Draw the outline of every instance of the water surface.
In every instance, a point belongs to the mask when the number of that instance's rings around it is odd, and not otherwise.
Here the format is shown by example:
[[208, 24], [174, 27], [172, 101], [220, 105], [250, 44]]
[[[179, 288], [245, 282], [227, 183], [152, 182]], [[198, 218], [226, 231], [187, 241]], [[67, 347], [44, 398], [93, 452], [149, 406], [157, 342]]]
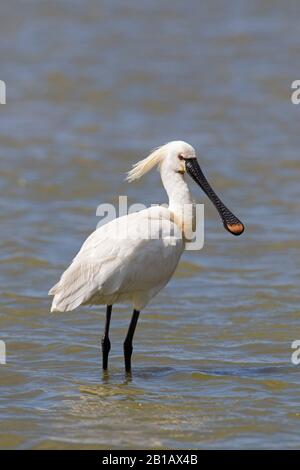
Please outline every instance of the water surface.
[[[299, 108], [290, 102], [291, 82], [299, 78], [298, 58], [300, 53], [299, 8], [288, 3], [282, 8], [270, 1], [182, 2], [95, 1], [9, 1], [1, 7], [0, 30], [1, 79], [7, 82], [7, 104], [0, 107], [1, 271], [0, 339], [7, 344], [7, 366], [0, 366], [0, 447], [21, 449], [116, 448], [299, 448], [300, 414], [300, 368], [291, 364], [291, 342], [300, 338], [299, 303], [299, 211], [300, 207]], [[135, 339], [133, 379], [124, 378], [122, 348], [131, 313], [127, 306], [116, 306], [112, 316], [110, 367], [109, 376], [101, 376], [100, 344], [104, 320], [104, 308], [81, 309], [69, 314], [49, 314], [50, 302], [47, 293], [97, 223], [96, 208], [102, 202], [116, 203], [118, 195], [127, 194], [130, 202], [166, 202], [156, 171], [132, 186], [124, 182], [125, 171], [152, 148], [172, 139], [185, 139], [197, 148], [201, 165], [218, 192], [248, 228], [240, 239], [225, 232], [213, 207], [195, 187], [194, 193], [206, 207], [205, 247], [200, 253], [186, 253], [172, 282], [142, 313]]]

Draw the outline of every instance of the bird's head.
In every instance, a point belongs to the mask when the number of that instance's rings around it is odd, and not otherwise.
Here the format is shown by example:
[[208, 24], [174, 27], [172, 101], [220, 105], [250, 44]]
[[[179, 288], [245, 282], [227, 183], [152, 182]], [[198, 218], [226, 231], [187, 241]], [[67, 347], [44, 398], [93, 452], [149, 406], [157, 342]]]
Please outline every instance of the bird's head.
[[219, 198], [208, 182], [202, 171], [198, 162], [195, 150], [191, 145], [183, 141], [172, 141], [156, 149], [146, 158], [136, 163], [127, 176], [127, 180], [131, 182], [139, 178], [149, 171], [155, 166], [159, 166], [162, 172], [178, 174], [183, 178], [186, 172], [198, 184], [215, 206], [223, 222], [224, 227], [231, 233], [237, 236], [242, 234], [244, 230], [244, 226], [240, 220], [227, 208]]

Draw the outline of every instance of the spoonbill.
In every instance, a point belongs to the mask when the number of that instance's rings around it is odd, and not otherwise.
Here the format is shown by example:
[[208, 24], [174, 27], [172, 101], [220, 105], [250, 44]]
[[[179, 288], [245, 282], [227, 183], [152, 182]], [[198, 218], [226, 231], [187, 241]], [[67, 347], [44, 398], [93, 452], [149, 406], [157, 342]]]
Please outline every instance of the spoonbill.
[[[168, 207], [158, 206], [145, 209], [113, 220], [95, 230], [86, 240], [71, 264], [62, 275], [58, 283], [49, 291], [49, 295], [54, 295], [51, 311], [71, 311], [82, 305], [106, 305], [106, 319], [102, 344], [103, 369], [107, 370], [110, 347], [109, 332], [113, 304], [121, 302], [130, 302], [133, 307], [133, 314], [123, 346], [126, 372], [131, 372], [132, 342], [140, 312], [147, 304], [168, 282], [173, 275], [186, 244], [185, 227], [191, 224], [193, 216], [189, 211], [187, 215], [182, 207], [194, 203], [185, 178], [186, 172], [200, 186], [217, 209], [225, 228], [233, 235], [240, 235], [244, 230], [243, 224], [221, 201], [208, 182], [199, 165], [194, 148], [184, 141], [172, 141], [156, 149], [146, 158], [136, 163], [127, 175], [127, 180], [131, 182], [140, 178], [157, 165], [160, 171], [162, 182], [169, 199]], [[149, 237], [149, 220], [151, 224], [151, 237]]]

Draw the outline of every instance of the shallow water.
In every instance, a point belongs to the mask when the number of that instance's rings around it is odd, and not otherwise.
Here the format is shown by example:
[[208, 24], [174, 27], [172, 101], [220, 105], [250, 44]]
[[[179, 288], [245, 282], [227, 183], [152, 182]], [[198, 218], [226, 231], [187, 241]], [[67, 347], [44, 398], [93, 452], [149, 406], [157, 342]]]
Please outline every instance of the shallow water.
[[[299, 206], [299, 107], [290, 104], [291, 82], [299, 78], [298, 58], [300, 53], [299, 6], [275, 4], [271, 1], [211, 2], [150, 2], [66, 1], [20, 2], [12, 0], [1, 7], [0, 30], [1, 79], [7, 82], [7, 105], [0, 105], [1, 272], [0, 339], [7, 343], [7, 365], [0, 365], [0, 448], [299, 448], [300, 414], [300, 367], [291, 364], [291, 342], [300, 338], [299, 305]], [[166, 199], [156, 172], [130, 187], [124, 181], [124, 173], [150, 149], [173, 138], [185, 139], [197, 148], [202, 166], [215, 188], [248, 228], [241, 238], [231, 237], [222, 227], [213, 207], [195, 188], [194, 192], [205, 205], [205, 248], [199, 253], [186, 253], [173, 280], [143, 312], [136, 332], [132, 380], [123, 376], [122, 344], [131, 315], [127, 306], [118, 306], [113, 311], [109, 376], [101, 376], [100, 343], [104, 321], [103, 308], [81, 309], [69, 314], [49, 314], [50, 301], [46, 294], [98, 221], [95, 208], [102, 202], [117, 202], [117, 195], [128, 194], [130, 202], [162, 203]]]

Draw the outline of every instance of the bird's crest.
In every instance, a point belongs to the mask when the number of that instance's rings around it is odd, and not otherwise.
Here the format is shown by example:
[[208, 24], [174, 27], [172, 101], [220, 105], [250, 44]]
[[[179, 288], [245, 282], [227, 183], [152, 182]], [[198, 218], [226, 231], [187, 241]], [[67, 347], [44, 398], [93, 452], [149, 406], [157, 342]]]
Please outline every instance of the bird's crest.
[[133, 167], [127, 174], [126, 181], [131, 182], [140, 178], [145, 174], [150, 171], [153, 167], [159, 165], [162, 160], [164, 153], [164, 149], [165, 145], [155, 149], [149, 156], [144, 159], [139, 161], [133, 165]]

